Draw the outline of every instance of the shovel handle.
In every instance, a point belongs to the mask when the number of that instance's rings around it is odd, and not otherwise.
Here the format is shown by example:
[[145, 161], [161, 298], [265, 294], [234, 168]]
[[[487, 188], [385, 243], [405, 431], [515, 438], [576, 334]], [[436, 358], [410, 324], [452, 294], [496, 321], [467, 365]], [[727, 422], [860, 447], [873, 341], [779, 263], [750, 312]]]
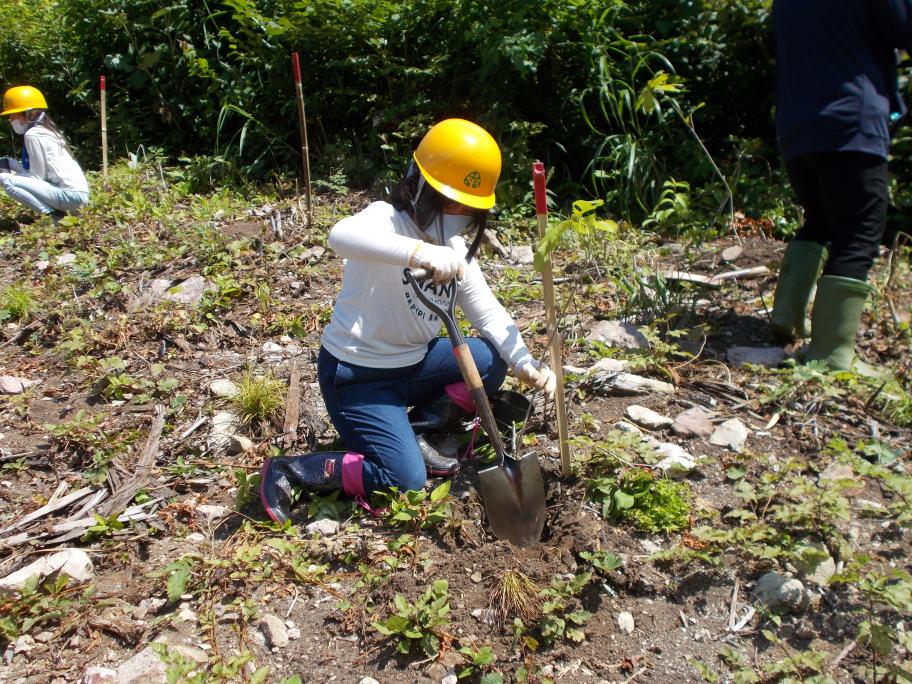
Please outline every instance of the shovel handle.
[[488, 398], [468, 344], [464, 343], [453, 347], [453, 352], [463, 377], [470, 391], [483, 428], [502, 466], [506, 455], [506, 451]]
[[404, 277], [412, 286], [418, 298], [442, 319], [449, 335], [455, 357], [463, 378], [470, 391], [482, 426], [502, 466], [506, 457], [506, 451], [488, 398], [469, 346], [466, 342], [455, 320], [454, 308], [459, 282], [454, 280], [448, 311], [429, 299], [418, 285], [418, 281], [427, 278], [429, 274], [425, 269], [413, 269], [405, 268]]

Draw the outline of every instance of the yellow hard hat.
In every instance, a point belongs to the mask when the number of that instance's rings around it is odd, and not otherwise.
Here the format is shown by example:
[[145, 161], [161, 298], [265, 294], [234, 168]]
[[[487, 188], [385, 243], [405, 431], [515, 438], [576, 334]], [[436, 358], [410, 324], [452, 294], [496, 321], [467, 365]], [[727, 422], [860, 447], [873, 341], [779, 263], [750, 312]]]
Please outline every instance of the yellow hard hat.
[[490, 134], [478, 125], [466, 120], [454, 118], [439, 122], [427, 132], [413, 155], [415, 161], [426, 182], [447, 198], [476, 209], [490, 209], [495, 203], [494, 189], [501, 171], [501, 153], [496, 142]]
[[18, 86], [10, 88], [6, 91], [3, 97], [3, 110], [0, 114], [0, 116], [13, 114], [23, 112], [32, 109], [47, 109], [48, 105], [42, 93], [36, 88], [29, 86]]

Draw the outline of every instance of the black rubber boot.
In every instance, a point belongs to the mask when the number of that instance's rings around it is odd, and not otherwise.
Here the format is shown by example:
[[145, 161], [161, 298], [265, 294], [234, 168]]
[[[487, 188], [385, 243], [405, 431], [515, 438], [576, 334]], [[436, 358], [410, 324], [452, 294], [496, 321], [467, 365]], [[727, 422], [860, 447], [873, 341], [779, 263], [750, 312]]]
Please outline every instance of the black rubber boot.
[[415, 434], [419, 434], [430, 431], [445, 431], [454, 427], [461, 421], [469, 417], [468, 413], [453, 402], [448, 395], [445, 394], [428, 404], [414, 407], [409, 414], [409, 421]]
[[265, 511], [274, 522], [283, 523], [290, 517], [291, 509], [295, 506], [300, 490], [320, 493], [326, 493], [342, 489], [342, 466], [346, 452], [324, 452], [297, 456], [274, 458], [266, 458], [260, 472], [260, 498]]
[[444, 455], [428, 441], [425, 434], [416, 435], [416, 440], [423, 457], [427, 472], [429, 476], [448, 477], [456, 474], [460, 468], [460, 464], [458, 460]]

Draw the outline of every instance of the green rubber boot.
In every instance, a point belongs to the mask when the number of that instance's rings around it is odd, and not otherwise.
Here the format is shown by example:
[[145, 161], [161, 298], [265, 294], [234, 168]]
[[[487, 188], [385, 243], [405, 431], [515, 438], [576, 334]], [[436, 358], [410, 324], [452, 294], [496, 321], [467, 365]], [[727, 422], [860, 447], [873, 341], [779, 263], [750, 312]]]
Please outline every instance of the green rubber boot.
[[825, 275], [819, 279], [812, 315], [813, 334], [804, 360], [824, 360], [832, 370], [856, 370], [860, 372], [877, 369], [855, 359], [855, 338], [867, 297], [874, 289], [872, 285], [862, 281], [846, 277]]
[[779, 273], [771, 319], [771, 326], [775, 335], [781, 339], [790, 341], [800, 337], [810, 337], [811, 327], [806, 317], [806, 313], [814, 287], [822, 267], [827, 258], [827, 251], [823, 244], [805, 240], [791, 241], [786, 249]]

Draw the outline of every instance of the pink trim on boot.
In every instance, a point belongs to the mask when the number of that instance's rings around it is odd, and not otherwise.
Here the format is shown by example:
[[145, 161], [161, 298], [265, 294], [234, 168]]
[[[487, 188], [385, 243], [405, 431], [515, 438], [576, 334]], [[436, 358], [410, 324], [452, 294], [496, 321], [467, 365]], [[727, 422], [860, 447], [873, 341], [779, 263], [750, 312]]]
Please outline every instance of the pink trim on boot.
[[352, 452], [348, 452], [343, 456], [342, 465], [342, 487], [345, 494], [354, 498], [364, 497], [365, 493], [363, 481], [363, 464], [364, 456], [360, 454]]
[[454, 404], [468, 413], [474, 414], [477, 410], [469, 388], [465, 382], [456, 382], [445, 386], [445, 392]]
[[362, 508], [375, 517], [380, 516], [384, 510], [372, 508], [367, 500], [363, 479], [363, 465], [364, 455], [353, 452], [348, 452], [343, 456], [342, 465], [342, 487], [345, 494], [352, 497]]

